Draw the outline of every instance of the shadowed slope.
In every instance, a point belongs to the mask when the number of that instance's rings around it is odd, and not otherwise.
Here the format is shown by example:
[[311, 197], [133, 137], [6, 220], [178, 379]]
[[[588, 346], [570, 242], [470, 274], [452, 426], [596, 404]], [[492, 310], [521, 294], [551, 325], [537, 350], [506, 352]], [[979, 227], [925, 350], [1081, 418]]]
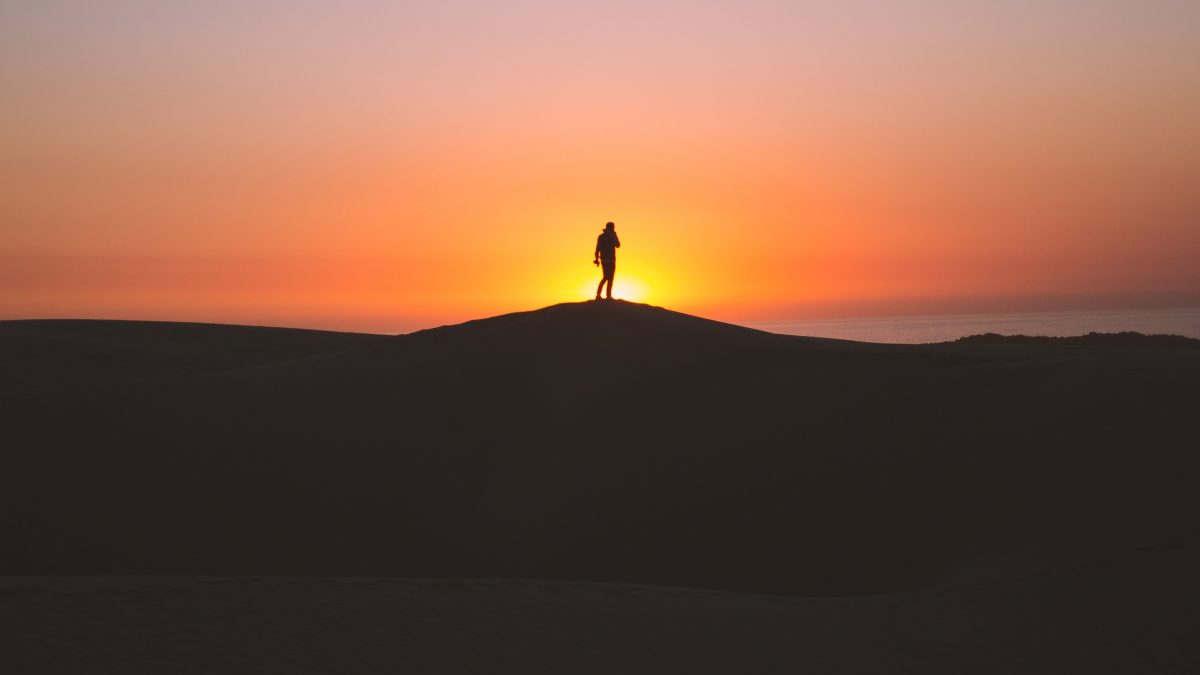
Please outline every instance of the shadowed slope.
[[19, 389], [106, 385], [213, 372], [299, 358], [321, 352], [384, 339], [378, 336], [294, 329], [189, 323], [98, 320], [26, 320], [22, 321], [0, 321], [0, 393]]
[[[617, 302], [567, 304], [396, 337], [274, 334], [195, 326], [190, 349], [255, 355], [234, 368], [210, 368], [113, 387], [27, 391], [9, 406], [17, 479], [7, 492], [3, 573], [151, 572], [516, 577], [619, 581], [795, 593], [865, 593], [926, 587], [943, 579], [1041, 569], [1191, 527], [1195, 460], [1179, 443], [1196, 400], [1200, 358], [1192, 352], [964, 345], [896, 347], [778, 336], [640, 305]], [[159, 326], [125, 326], [131, 355], [150, 349]]]

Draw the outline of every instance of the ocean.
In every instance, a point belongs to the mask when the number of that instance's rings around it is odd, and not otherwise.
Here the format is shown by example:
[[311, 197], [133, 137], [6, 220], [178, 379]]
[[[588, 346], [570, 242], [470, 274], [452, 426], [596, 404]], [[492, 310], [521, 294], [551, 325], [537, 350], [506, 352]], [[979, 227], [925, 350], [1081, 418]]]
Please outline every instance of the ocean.
[[777, 333], [883, 343], [911, 344], [950, 341], [965, 336], [983, 333], [997, 333], [1007, 335], [1056, 336], [1073, 336], [1096, 332], [1106, 333], [1132, 331], [1148, 334], [1175, 334], [1200, 339], [1200, 308], [1176, 309], [1074, 311], [926, 316], [908, 316], [832, 319], [781, 320], [746, 323], [750, 327]]

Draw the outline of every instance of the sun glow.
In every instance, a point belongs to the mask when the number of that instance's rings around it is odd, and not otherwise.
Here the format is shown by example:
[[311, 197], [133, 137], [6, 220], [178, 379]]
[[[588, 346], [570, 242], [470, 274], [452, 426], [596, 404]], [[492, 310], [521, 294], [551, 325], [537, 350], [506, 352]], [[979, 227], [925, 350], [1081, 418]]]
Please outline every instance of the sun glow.
[[[649, 294], [649, 287], [639, 279], [631, 277], [622, 277], [619, 268], [613, 283], [613, 298], [635, 302], [645, 302]], [[579, 285], [579, 294], [582, 299], [591, 299], [595, 297], [596, 287], [600, 276], [598, 272], [594, 277], [590, 277]]]

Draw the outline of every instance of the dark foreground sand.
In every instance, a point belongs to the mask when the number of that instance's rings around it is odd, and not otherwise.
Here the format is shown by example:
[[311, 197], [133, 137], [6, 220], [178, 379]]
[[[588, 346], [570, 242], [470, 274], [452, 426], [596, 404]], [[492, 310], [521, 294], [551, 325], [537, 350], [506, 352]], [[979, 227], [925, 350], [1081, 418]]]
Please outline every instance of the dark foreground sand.
[[246, 327], [120, 322], [0, 322], [0, 388], [7, 467], [0, 481], [0, 672], [416, 672], [705, 672], [936, 673], [1193, 672], [1200, 668], [1194, 613], [1200, 599], [1196, 419], [1200, 401], [1200, 353], [1193, 349], [1045, 344], [872, 345], [771, 335], [634, 304], [563, 305], [395, 338]]

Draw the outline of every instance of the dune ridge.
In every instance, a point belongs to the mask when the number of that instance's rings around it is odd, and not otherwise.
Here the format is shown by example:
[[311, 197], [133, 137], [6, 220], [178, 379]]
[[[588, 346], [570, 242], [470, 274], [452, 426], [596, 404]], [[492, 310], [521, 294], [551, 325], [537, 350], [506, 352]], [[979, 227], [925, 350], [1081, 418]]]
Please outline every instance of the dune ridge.
[[1145, 348], [1200, 349], [1200, 340], [1179, 335], [1161, 334], [1144, 334], [1133, 331], [1125, 331], [1117, 333], [1103, 333], [1093, 332], [1079, 336], [1048, 336], [1004, 335], [989, 333], [966, 336], [953, 341], [962, 344], [1054, 344], [1086, 346], [1138, 347]]
[[[1176, 572], [1195, 555], [1198, 469], [1191, 422], [1200, 399], [1200, 355], [1189, 349], [1096, 347], [971, 339], [938, 345], [878, 345], [777, 335], [631, 303], [571, 303], [392, 337], [283, 329], [127, 322], [0, 322], [0, 386], [9, 451], [0, 512], [0, 575], [26, 600], [60, 584], [52, 575], [130, 575], [134, 587], [166, 574], [253, 578], [268, 595], [293, 578], [457, 578], [488, 598], [488, 579], [702, 589], [748, 598], [794, 598], [808, 609], [790, 615], [803, 626], [822, 620], [821, 598], [857, 598], [874, 608], [836, 620], [846, 641], [858, 630], [877, 637], [882, 654], [900, 654], [906, 643], [882, 636], [896, 623], [888, 604], [923, 613], [934, 636], [966, 618], [1001, 633], [1044, 603], [1054, 621], [1081, 621], [1077, 640], [1058, 649], [1040, 642], [1038, 628], [1024, 629], [1024, 668], [1050, 657], [1070, 666], [1099, 663], [1071, 648], [1139, 617], [1141, 641], [1185, 664], [1195, 655], [1178, 636], [1173, 602], [1199, 600], [1195, 582]], [[701, 636], [732, 620], [710, 605]], [[1117, 644], [1103, 658], [1127, 666], [1138, 661]], [[1023, 600], [1001, 601], [982, 590], [1006, 585]], [[925, 637], [917, 658], [936, 658], [938, 638]], [[814, 663], [770, 640], [792, 666]], [[1118, 594], [1109, 610], [1090, 600], [1096, 592]], [[954, 663], [967, 664], [989, 647], [975, 645]], [[523, 602], [497, 599], [496, 618]], [[350, 592], [321, 600], [353, 604], [362, 600]]]

